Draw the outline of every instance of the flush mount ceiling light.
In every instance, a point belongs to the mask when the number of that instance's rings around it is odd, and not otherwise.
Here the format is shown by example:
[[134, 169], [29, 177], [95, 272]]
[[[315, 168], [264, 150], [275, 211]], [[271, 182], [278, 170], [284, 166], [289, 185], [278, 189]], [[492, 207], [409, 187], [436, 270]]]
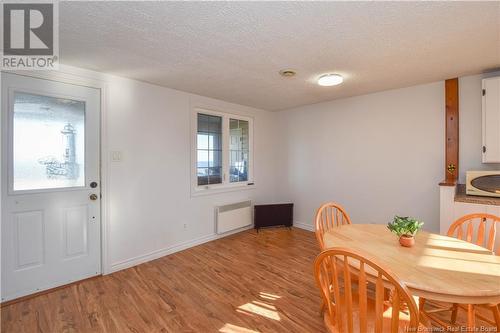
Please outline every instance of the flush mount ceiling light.
[[340, 84], [343, 82], [343, 78], [341, 75], [337, 74], [325, 74], [321, 76], [320, 76], [317, 81], [318, 85], [323, 86], [332, 86]]
[[279, 73], [281, 76], [286, 77], [292, 77], [296, 75], [296, 72], [294, 70], [290, 69], [283, 69], [285, 70], [280, 70]]

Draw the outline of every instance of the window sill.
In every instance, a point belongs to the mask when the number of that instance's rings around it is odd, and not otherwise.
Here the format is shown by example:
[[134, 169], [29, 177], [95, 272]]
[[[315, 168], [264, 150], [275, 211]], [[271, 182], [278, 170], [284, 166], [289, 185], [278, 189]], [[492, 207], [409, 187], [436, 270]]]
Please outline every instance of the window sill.
[[200, 196], [220, 194], [222, 193], [238, 191], [251, 190], [256, 188], [255, 182], [246, 182], [242, 184], [230, 185], [214, 186], [206, 188], [205, 186], [198, 186], [191, 189], [191, 197], [196, 197]]

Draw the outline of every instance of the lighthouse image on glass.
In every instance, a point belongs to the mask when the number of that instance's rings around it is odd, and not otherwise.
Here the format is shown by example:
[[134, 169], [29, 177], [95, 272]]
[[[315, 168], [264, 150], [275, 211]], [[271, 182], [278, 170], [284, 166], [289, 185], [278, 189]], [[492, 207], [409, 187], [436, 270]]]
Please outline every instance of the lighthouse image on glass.
[[78, 178], [79, 172], [79, 167], [76, 161], [76, 143], [75, 141], [76, 131], [71, 123], [67, 123], [61, 131], [63, 143], [63, 147], [62, 162], [53, 157], [46, 157], [39, 160], [39, 163], [46, 165], [46, 171], [49, 178], [63, 177], [69, 179], [74, 179]]
[[64, 146], [63, 163], [66, 168], [66, 177], [72, 179], [78, 178], [78, 166], [76, 162], [76, 150], [75, 137], [76, 131], [72, 125], [69, 123], [66, 124], [61, 132], [63, 135], [63, 148]]

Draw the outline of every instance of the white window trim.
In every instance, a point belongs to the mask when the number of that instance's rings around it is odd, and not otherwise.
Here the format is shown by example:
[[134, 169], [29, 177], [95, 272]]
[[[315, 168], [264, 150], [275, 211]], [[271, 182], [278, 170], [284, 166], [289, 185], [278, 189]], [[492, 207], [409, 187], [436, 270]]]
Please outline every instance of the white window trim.
[[[196, 196], [251, 189], [255, 189], [254, 175], [253, 132], [253, 117], [212, 110], [202, 107], [193, 107], [191, 114], [191, 195]], [[197, 169], [197, 117], [198, 113], [222, 117], [222, 151], [223, 159], [222, 163], [223, 175], [223, 182], [220, 184], [204, 185], [198, 186]], [[248, 173], [248, 180], [235, 183], [229, 183], [229, 166], [230, 162], [229, 149], [229, 118], [235, 119], [244, 120], [249, 122], [249, 150]]]

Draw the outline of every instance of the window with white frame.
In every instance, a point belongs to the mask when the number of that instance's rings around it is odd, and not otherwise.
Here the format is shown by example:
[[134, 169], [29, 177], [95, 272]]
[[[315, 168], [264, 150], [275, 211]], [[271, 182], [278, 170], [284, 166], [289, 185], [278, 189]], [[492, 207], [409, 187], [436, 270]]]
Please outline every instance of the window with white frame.
[[251, 118], [247, 117], [200, 109], [196, 109], [195, 116], [195, 147], [193, 147], [195, 159], [194, 164], [195, 175], [193, 184], [196, 191], [229, 188], [252, 185], [252, 127], [253, 123]]

